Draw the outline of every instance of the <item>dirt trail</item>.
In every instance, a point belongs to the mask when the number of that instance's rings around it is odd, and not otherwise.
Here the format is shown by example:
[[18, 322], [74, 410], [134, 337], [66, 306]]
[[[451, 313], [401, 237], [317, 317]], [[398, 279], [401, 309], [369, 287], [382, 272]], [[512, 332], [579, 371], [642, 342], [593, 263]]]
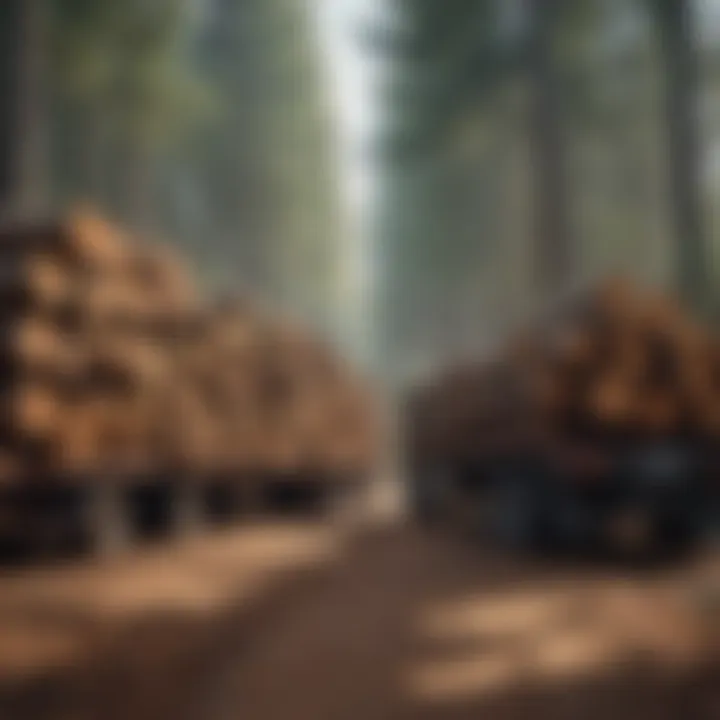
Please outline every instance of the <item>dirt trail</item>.
[[720, 718], [720, 677], [704, 664], [704, 654], [709, 650], [708, 619], [693, 607], [692, 588], [706, 570], [696, 568], [642, 575], [592, 568], [551, 567], [499, 558], [462, 542], [397, 526], [359, 543], [313, 592], [285, 605], [277, 618], [246, 647], [225, 647], [222, 671], [199, 700], [212, 720], [381, 720], [385, 718], [631, 718]]
[[[382, 526], [363, 528], [353, 537], [326, 525], [291, 526], [274, 524], [237, 531], [124, 561], [115, 567], [34, 571], [0, 579], [0, 637], [14, 637], [14, 645], [0, 642], [0, 719], [27, 720], [345, 720], [500, 718], [634, 718], [720, 718], [719, 665], [708, 662], [719, 628], [717, 615], [699, 588], [711, 572], [703, 560], [686, 567], [642, 573], [587, 566], [553, 565], [510, 559], [441, 533], [424, 533], [394, 519]], [[72, 654], [59, 642], [56, 657], [39, 642], [61, 633], [79, 643]]]
[[233, 627], [235, 638], [273, 611], [274, 604], [287, 590], [308, 581], [324, 566], [336, 560], [343, 538], [330, 527], [312, 522], [272, 522], [253, 524], [186, 542], [142, 550], [114, 561], [96, 562], [89, 560], [52, 568], [4, 569], [0, 575], [0, 718], [15, 720], [145, 720], [177, 717], [212, 659], [215, 648]]

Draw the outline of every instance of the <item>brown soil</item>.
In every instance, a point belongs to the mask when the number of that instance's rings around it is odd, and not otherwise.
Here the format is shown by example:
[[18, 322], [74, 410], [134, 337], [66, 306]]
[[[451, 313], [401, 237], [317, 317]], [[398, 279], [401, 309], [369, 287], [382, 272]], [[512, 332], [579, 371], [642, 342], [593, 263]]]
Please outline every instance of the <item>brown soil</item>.
[[349, 539], [329, 527], [271, 523], [124, 560], [113, 565], [26, 571], [0, 578], [0, 717], [21, 720], [371, 720], [415, 718], [634, 718], [720, 718], [720, 665], [713, 661], [720, 620], [706, 586], [713, 574], [712, 562], [703, 558], [680, 567], [641, 571], [524, 561], [508, 558], [440, 533], [425, 533], [399, 523], [368, 529]]

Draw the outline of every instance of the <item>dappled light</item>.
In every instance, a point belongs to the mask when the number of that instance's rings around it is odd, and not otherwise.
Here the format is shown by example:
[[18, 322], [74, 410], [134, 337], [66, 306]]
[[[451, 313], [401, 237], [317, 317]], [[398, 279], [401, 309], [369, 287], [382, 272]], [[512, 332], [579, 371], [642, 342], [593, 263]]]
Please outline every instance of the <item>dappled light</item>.
[[419, 660], [409, 669], [408, 690], [417, 701], [445, 703], [511, 691], [524, 685], [548, 682], [570, 682], [631, 664], [639, 657], [650, 662], [655, 669], [671, 675], [692, 666], [702, 652], [706, 641], [702, 624], [693, 627], [691, 617], [683, 612], [681, 600], [672, 589], [655, 590], [652, 599], [633, 582], [617, 579], [610, 581], [577, 581], [545, 589], [523, 589], [506, 592], [498, 597], [491, 593], [430, 607], [422, 615], [416, 631], [426, 640], [428, 660]]
[[0, 720], [720, 720], [720, 0], [1, 0], [0, 5]]

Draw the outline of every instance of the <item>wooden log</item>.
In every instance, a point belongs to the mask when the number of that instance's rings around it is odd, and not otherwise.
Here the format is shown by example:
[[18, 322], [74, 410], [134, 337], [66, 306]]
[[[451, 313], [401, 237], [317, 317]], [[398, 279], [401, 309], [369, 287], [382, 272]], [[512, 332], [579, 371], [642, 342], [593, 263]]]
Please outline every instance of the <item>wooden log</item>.
[[28, 310], [46, 310], [56, 308], [68, 302], [73, 297], [73, 281], [75, 277], [71, 271], [55, 258], [49, 255], [33, 255], [29, 253], [22, 255], [13, 255], [0, 262], [0, 298], [3, 314], [13, 314]]
[[590, 292], [567, 298], [527, 329], [517, 334], [491, 360], [481, 360], [443, 372], [426, 391], [414, 414], [414, 442], [419, 452], [457, 457], [477, 446], [493, 447], [498, 439], [514, 434], [530, 418], [533, 423], [544, 424], [561, 433], [591, 433], [596, 437], [616, 435], [675, 436], [695, 432], [714, 432], [720, 395], [717, 345], [706, 328], [684, 314], [672, 298], [633, 287], [625, 283], [607, 283]]
[[93, 338], [88, 353], [86, 380], [88, 386], [102, 392], [113, 392], [129, 394], [140, 392], [148, 388], [153, 388], [167, 381], [171, 356], [161, 346], [151, 341], [134, 340], [122, 337], [101, 335]]
[[129, 285], [139, 295], [144, 298], [149, 306], [169, 313], [195, 310], [201, 303], [199, 291], [189, 270], [178, 253], [169, 247], [157, 244], [135, 245], [126, 261], [125, 276]]
[[60, 258], [78, 268], [91, 272], [102, 272], [120, 267], [125, 258], [125, 243], [118, 231], [91, 209], [79, 207], [69, 213], [63, 219], [17, 225], [11, 224], [0, 228], [0, 256], [7, 258], [14, 256], [30, 254], [49, 255]]
[[32, 440], [42, 440], [48, 438], [61, 421], [64, 408], [63, 399], [46, 387], [36, 383], [25, 382], [14, 384], [3, 391], [0, 397], [4, 412], [5, 429], [11, 437], [20, 438], [28, 438]]
[[91, 477], [109, 463], [104, 462], [102, 437], [105, 423], [109, 414], [106, 404], [99, 398], [92, 399], [66, 405], [61, 416], [49, 432], [49, 465], [53, 470], [79, 476]]
[[14, 322], [8, 319], [0, 323], [0, 380], [15, 381], [20, 378], [33, 378], [52, 384], [69, 386], [76, 384], [87, 370], [88, 350], [83, 337], [70, 333], [63, 332], [45, 318], [39, 316], [17, 317]]

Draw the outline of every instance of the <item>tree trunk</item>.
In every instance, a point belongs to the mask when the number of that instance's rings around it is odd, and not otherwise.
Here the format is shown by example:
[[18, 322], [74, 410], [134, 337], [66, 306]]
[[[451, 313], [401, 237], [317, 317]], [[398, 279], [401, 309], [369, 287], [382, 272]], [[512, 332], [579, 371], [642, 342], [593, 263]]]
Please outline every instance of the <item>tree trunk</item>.
[[708, 292], [707, 256], [704, 241], [702, 214], [698, 103], [698, 60], [691, 14], [693, 6], [686, 0], [653, 0], [662, 51], [666, 82], [665, 98], [669, 169], [670, 206], [675, 239], [678, 286], [684, 297], [702, 307], [709, 301]]
[[124, 172], [124, 182], [122, 203], [124, 220], [130, 228], [142, 234], [152, 235], [156, 230], [157, 209], [155, 177], [156, 167], [151, 149], [148, 144], [140, 140], [134, 140], [127, 145]]
[[46, 8], [45, 0], [4, 0], [0, 9], [0, 112], [0, 211], [36, 213], [42, 209], [47, 198], [47, 153], [45, 91]]
[[80, 189], [82, 194], [86, 199], [90, 199], [100, 207], [105, 207], [109, 191], [107, 180], [108, 173], [111, 165], [107, 150], [108, 146], [108, 128], [107, 109], [100, 104], [92, 109], [88, 114], [90, 121], [83, 124], [84, 136], [81, 140], [80, 155], [82, 164]]
[[21, 45], [19, 41], [23, 0], [5, 0], [0, 9], [0, 210], [5, 213], [16, 200], [18, 181], [18, 169], [17, 148], [19, 144], [20, 127], [18, 110], [19, 102], [19, 78], [18, 69]]
[[533, 181], [535, 256], [534, 261], [538, 287], [542, 295], [553, 293], [567, 285], [574, 270], [575, 256], [570, 229], [565, 150], [560, 117], [559, 94], [552, 59], [552, 33], [558, 0], [525, 0], [528, 11], [528, 36], [527, 59], [530, 82], [531, 101], [529, 119]]

